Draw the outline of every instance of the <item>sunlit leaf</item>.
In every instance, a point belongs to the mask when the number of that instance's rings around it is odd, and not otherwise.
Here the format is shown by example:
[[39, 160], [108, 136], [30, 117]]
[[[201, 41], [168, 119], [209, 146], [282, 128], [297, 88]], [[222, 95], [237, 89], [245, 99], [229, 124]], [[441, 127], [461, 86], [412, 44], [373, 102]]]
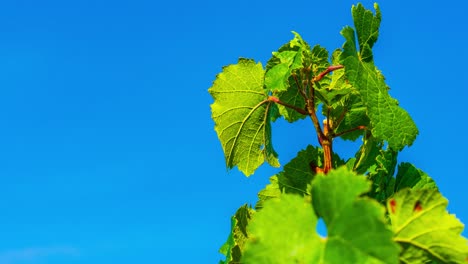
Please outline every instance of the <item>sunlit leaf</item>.
[[463, 230], [463, 224], [453, 215], [448, 213], [446, 209], [448, 202], [436, 189], [425, 189], [415, 190], [405, 189], [395, 194], [387, 203], [388, 210], [393, 230], [395, 234], [395, 240], [401, 245], [403, 250], [400, 257], [401, 263], [425, 263], [431, 261], [435, 261], [441, 263], [466, 263], [468, 256], [468, 241], [461, 234]]
[[231, 219], [231, 232], [227, 240], [219, 250], [222, 254], [226, 256], [225, 260], [220, 262], [224, 264], [232, 264], [239, 263], [245, 243], [248, 237], [247, 228], [246, 230], [247, 225], [255, 211], [247, 205], [243, 205], [243, 206], [239, 208], [235, 214]]
[[398, 172], [396, 176], [395, 191], [397, 191], [406, 188], [411, 188], [415, 190], [418, 189], [437, 189], [436, 183], [424, 172], [413, 165], [409, 163], [401, 163], [398, 167]]
[[361, 96], [363, 104], [367, 109], [367, 114], [369, 118], [373, 136], [380, 140], [386, 140], [390, 147], [398, 151], [412, 144], [418, 133], [416, 126], [407, 112], [399, 106], [397, 101], [390, 96], [383, 76], [374, 64], [372, 52], [371, 48], [377, 40], [381, 17], [379, 9], [375, 4], [376, 12], [375, 17], [371, 11], [367, 10], [360, 4], [352, 8], [353, 17], [356, 28], [358, 43], [356, 39], [355, 31], [350, 27], [346, 27], [340, 32], [346, 40], [343, 46], [343, 52], [341, 56], [342, 63], [345, 67], [345, 72], [347, 77], [350, 82], [358, 91]]
[[[318, 174], [312, 182], [312, 206], [309, 196], [301, 196], [294, 194], [283, 194], [280, 199], [272, 199], [265, 202], [262, 210], [256, 213], [248, 227], [250, 236], [245, 246], [245, 252], [241, 260], [245, 263], [328, 263], [398, 263], [399, 248], [392, 238], [392, 233], [387, 227], [385, 221], [385, 208], [369, 198], [361, 198], [361, 195], [369, 190], [371, 184], [363, 176], [359, 176], [351, 172], [344, 166], [336, 170], [332, 170], [328, 175]], [[316, 227], [318, 220], [317, 214], [323, 218], [328, 228], [328, 237], [322, 239], [316, 231]]]
[[231, 168], [237, 165], [240, 171], [249, 177], [265, 160], [271, 165], [277, 167], [279, 166], [277, 155], [272, 146], [271, 141], [271, 129], [270, 125], [271, 115], [275, 106], [272, 102], [268, 101], [268, 94], [263, 86], [264, 71], [261, 64], [247, 59], [240, 59], [238, 64], [226, 66], [223, 70], [217, 77], [209, 91], [215, 102], [211, 105], [212, 113], [212, 117], [215, 122], [215, 129], [221, 142], [225, 156], [227, 168]]

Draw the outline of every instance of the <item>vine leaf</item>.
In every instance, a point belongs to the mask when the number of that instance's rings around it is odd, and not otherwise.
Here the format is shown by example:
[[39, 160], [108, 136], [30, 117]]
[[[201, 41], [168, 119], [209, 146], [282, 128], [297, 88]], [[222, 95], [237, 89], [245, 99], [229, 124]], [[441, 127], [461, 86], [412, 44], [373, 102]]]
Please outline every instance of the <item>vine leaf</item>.
[[377, 157], [382, 149], [383, 145], [381, 141], [377, 140], [371, 135], [368, 134], [364, 136], [362, 145], [355, 155], [356, 161], [354, 165], [354, 170], [359, 174], [364, 174], [373, 167], [375, 167], [375, 162]]
[[[335, 134], [339, 134], [350, 130], [360, 126], [368, 127], [369, 121], [366, 113], [366, 109], [363, 104], [359, 94], [353, 86], [347, 81], [344, 69], [339, 69], [332, 72], [329, 84], [322, 84], [320, 89], [318, 89], [316, 94], [319, 95], [324, 104], [322, 111], [323, 116], [328, 116], [328, 111], [332, 119], [332, 123], [335, 124]], [[363, 130], [357, 130], [340, 135], [342, 139], [355, 141], [358, 138], [363, 135]], [[332, 55], [332, 64], [337, 65], [341, 63], [339, 60], [341, 54], [341, 50], [335, 50]]]
[[[272, 199], [265, 202], [263, 209], [257, 212], [247, 228], [250, 236], [246, 243], [242, 261], [246, 263], [346, 263], [398, 263], [399, 248], [392, 238], [393, 234], [387, 227], [385, 220], [385, 209], [374, 200], [359, 197], [370, 189], [370, 183], [363, 176], [359, 176], [350, 171], [345, 166], [331, 171], [327, 175], [317, 174], [311, 185], [311, 196], [302, 197], [295, 194], [282, 194], [281, 199]], [[323, 217], [328, 229], [328, 237], [322, 239], [316, 231], [318, 216]]]
[[270, 183], [266, 185], [266, 187], [258, 193], [258, 201], [255, 206], [255, 210], [259, 210], [264, 207], [263, 206], [265, 201], [272, 199], [279, 199], [282, 194], [278, 181], [278, 179], [277, 175], [275, 175], [270, 177]]
[[262, 210], [258, 211], [250, 223], [248, 229], [250, 236], [246, 243], [241, 263], [254, 263], [259, 264], [282, 263], [319, 263], [320, 255], [324, 248], [324, 246], [319, 236], [314, 230], [318, 220], [313, 211], [309, 202], [306, 202], [304, 198], [300, 196], [292, 194], [283, 194], [281, 199], [274, 199], [266, 201]]
[[310, 47], [297, 32], [293, 32], [295, 38], [281, 47], [277, 52], [273, 52], [273, 57], [267, 62], [265, 78], [265, 86], [272, 91], [286, 91], [289, 87], [289, 82], [288, 80], [294, 70], [302, 68], [305, 58], [310, 52]]
[[[314, 77], [317, 76], [324, 71], [330, 66], [330, 64], [328, 60], [329, 58], [329, 54], [326, 48], [322, 47], [321, 46], [317, 44], [312, 48], [311, 53], [311, 62], [306, 62], [312, 66], [312, 74]], [[328, 79], [328, 75], [321, 79], [323, 80]]]
[[[334, 123], [338, 120], [335, 119], [339, 117], [344, 113], [343, 117], [341, 121], [335, 131], [335, 134], [339, 134], [350, 130], [355, 128], [359, 126], [364, 126], [368, 128], [369, 120], [366, 114], [366, 109], [363, 104], [359, 96], [354, 93], [350, 93], [345, 97], [334, 103], [330, 108], [330, 116], [337, 117], [332, 119]], [[341, 135], [342, 139], [354, 141], [364, 134], [362, 130], [357, 130], [352, 132]], [[325, 115], [327, 110], [324, 106], [323, 113]]]
[[[341, 32], [346, 41], [343, 46], [343, 50], [340, 59], [345, 68], [346, 75], [350, 83], [357, 89], [361, 96], [363, 103], [367, 109], [367, 114], [370, 120], [371, 127], [373, 136], [380, 140], [386, 140], [390, 147], [398, 151], [412, 144], [418, 133], [417, 127], [407, 112], [402, 108], [398, 106], [398, 102], [389, 95], [387, 86], [383, 76], [373, 63], [372, 47], [377, 40], [379, 27], [381, 19], [381, 14], [377, 4], [375, 4], [376, 13], [375, 17], [370, 10], [365, 10], [361, 4], [352, 7], [352, 13], [357, 33], [358, 43], [356, 41], [355, 31], [350, 27], [345, 27]], [[359, 44], [359, 51], [355, 48]]]
[[402, 189], [407, 188], [411, 188], [415, 190], [420, 189], [436, 189], [437, 191], [437, 186], [433, 179], [423, 171], [417, 168], [412, 164], [404, 162], [406, 163], [401, 163], [398, 167], [398, 172], [396, 177], [395, 188], [395, 192]]
[[[316, 94], [321, 101], [327, 106], [332, 106], [334, 102], [340, 101], [341, 98], [353, 92], [353, 87], [347, 82], [344, 69], [337, 69], [332, 72], [331, 75], [326, 75], [319, 84], [319, 87], [316, 87]], [[331, 60], [333, 65], [337, 65], [340, 64], [339, 58], [341, 53], [341, 50], [335, 50], [332, 55], [332, 59]], [[327, 67], [328, 63], [323, 65]], [[339, 117], [339, 113], [335, 115]]]
[[468, 241], [461, 234], [463, 230], [463, 225], [455, 216], [448, 213], [446, 209], [448, 202], [436, 189], [423, 189], [417, 190], [405, 189], [393, 195], [395, 196], [387, 201], [387, 205], [392, 227], [395, 234], [394, 238], [402, 247], [402, 252], [399, 259], [403, 263], [426, 263], [432, 261], [443, 263], [465, 263], [468, 258]]
[[398, 263], [399, 248], [392, 240], [392, 233], [387, 227], [385, 220], [385, 209], [374, 200], [367, 197], [359, 197], [370, 190], [371, 184], [364, 176], [360, 176], [350, 171], [345, 167], [341, 167], [336, 170], [330, 171], [327, 175], [319, 174], [312, 183], [312, 200], [313, 206], [318, 215], [323, 217], [324, 221], [328, 228], [328, 237], [326, 249], [324, 256], [325, 263]]
[[[273, 92], [274, 95], [278, 97], [281, 101], [286, 103], [300, 108], [304, 108], [305, 104], [305, 100], [299, 91], [300, 87], [298, 87], [293, 77], [291, 75], [289, 78], [289, 87], [287, 90], [279, 92]], [[303, 119], [307, 116], [299, 113], [295, 110], [282, 105], [278, 105], [279, 112], [284, 119], [291, 123], [301, 119]]]
[[271, 143], [271, 127], [270, 122], [275, 112], [275, 104], [268, 100], [268, 94], [264, 87], [264, 71], [261, 64], [248, 59], [239, 59], [238, 64], [226, 66], [223, 70], [217, 77], [209, 91], [215, 102], [211, 105], [212, 117], [215, 122], [215, 129], [221, 142], [225, 157], [227, 167], [230, 169], [237, 165], [239, 169], [247, 176], [251, 175], [265, 160], [271, 165], [275, 167], [279, 167], [279, 163], [277, 158], [277, 154], [274, 150]]
[[226, 256], [225, 261], [220, 261], [220, 264], [230, 264], [239, 263], [240, 261], [245, 242], [248, 238], [248, 234], [246, 229], [247, 225], [255, 211], [247, 205], [243, 205], [243, 206], [239, 208], [235, 214], [231, 219], [231, 232], [227, 240], [220, 249], [219, 252]]
[[321, 148], [309, 145], [307, 148], [298, 152], [297, 156], [287, 163], [284, 167], [283, 171], [277, 175], [278, 183], [281, 190], [286, 193], [295, 193], [301, 195], [307, 194], [307, 189], [315, 173], [313, 173], [311, 168], [310, 163], [316, 164], [318, 166], [322, 166], [323, 151]]
[[[305, 107], [305, 100], [300, 93], [301, 87], [298, 86], [292, 74], [297, 70], [304, 67], [304, 64], [311, 59], [311, 54], [310, 47], [297, 32], [293, 32], [294, 36], [292, 40], [280, 47], [278, 51], [273, 53], [273, 55], [267, 63], [265, 77], [265, 87], [272, 92], [274, 96], [278, 97], [283, 102], [301, 108]], [[279, 112], [287, 121], [292, 122], [305, 118], [306, 116], [299, 113], [294, 110], [284, 106], [278, 105]]]
[[370, 191], [369, 196], [384, 204], [387, 200], [393, 193], [394, 186], [395, 182], [394, 174], [397, 163], [397, 159], [398, 153], [391, 148], [384, 150], [380, 149], [379, 154], [375, 158], [375, 163], [369, 168], [367, 176], [373, 183], [371, 193]]
[[[293, 193], [301, 195], [310, 195], [308, 190], [310, 186], [311, 181], [315, 175], [312, 166], [323, 167], [323, 148], [308, 145], [307, 148], [298, 152], [296, 157], [294, 158], [286, 164], [281, 172], [271, 177], [270, 178], [270, 183], [264, 189], [259, 192], [258, 196], [259, 200], [255, 208], [258, 209], [262, 208], [265, 201], [274, 198], [280, 198], [282, 193]], [[333, 153], [333, 167], [336, 168], [346, 163], [335, 153]]]

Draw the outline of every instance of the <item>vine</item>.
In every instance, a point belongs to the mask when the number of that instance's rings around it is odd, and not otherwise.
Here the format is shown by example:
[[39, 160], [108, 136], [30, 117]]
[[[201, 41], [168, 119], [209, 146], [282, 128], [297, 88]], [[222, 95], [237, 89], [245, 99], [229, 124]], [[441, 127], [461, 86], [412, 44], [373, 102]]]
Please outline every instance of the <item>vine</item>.
[[[258, 195], [259, 199], [254, 208], [248, 205], [242, 205], [231, 219], [231, 233], [220, 251], [225, 257], [222, 263], [468, 263], [468, 240], [462, 236], [463, 224], [446, 210], [448, 201], [441, 195], [434, 181], [423, 171], [406, 162], [398, 164], [397, 156], [402, 149], [413, 144], [419, 131], [411, 117], [389, 94], [385, 79], [374, 63], [372, 48], [378, 39], [381, 14], [378, 5], [374, 4], [375, 14], [360, 4], [352, 7], [354, 28], [347, 26], [340, 32], [345, 40], [343, 46], [330, 55], [326, 49], [318, 45], [312, 47], [295, 31], [293, 39], [279, 48], [265, 66], [250, 59], [240, 58], [237, 64], [226, 66], [217, 76], [209, 92], [214, 100], [211, 109], [216, 131], [222, 146], [228, 168], [236, 167], [249, 177], [264, 161], [275, 167], [280, 167], [278, 156], [272, 145], [271, 123], [281, 117], [291, 123], [307, 117], [311, 119], [318, 139], [319, 146], [309, 145], [283, 167], [282, 171], [270, 178], [270, 182]], [[338, 137], [348, 141], [362, 140], [362, 145], [353, 157], [344, 162], [333, 148], [333, 140]], [[328, 229], [327, 238], [322, 238], [315, 230], [319, 219], [323, 219]], [[318, 120], [320, 115], [325, 117], [322, 123]]]

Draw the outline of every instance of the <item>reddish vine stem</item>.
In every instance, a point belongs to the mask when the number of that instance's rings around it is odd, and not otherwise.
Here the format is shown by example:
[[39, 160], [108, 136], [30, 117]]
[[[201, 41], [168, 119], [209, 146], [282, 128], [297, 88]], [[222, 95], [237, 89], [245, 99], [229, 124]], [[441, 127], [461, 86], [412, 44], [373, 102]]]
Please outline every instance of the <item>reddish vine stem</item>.
[[323, 132], [316, 114], [315, 103], [315, 95], [314, 82], [317, 82], [323, 79], [326, 75], [335, 70], [344, 68], [343, 64], [342, 65], [329, 66], [327, 69], [311, 79], [306, 77], [305, 84], [299, 81], [296, 74], [292, 75], [296, 83], [299, 92], [306, 102], [306, 110], [284, 102], [273, 96], [269, 96], [268, 100], [279, 104], [294, 110], [301, 114], [310, 116], [318, 136], [318, 140], [324, 151], [324, 163], [323, 168], [316, 167], [314, 171], [319, 172], [328, 173], [332, 168], [332, 142], [334, 135], [332, 128], [330, 117], [330, 108], [327, 112], [327, 119], [323, 123]]
[[335, 70], [341, 69], [345, 67], [342, 65], [335, 65], [333, 66], [329, 66], [326, 70], [322, 72], [318, 75], [313, 78], [313, 80], [314, 82], [319, 81], [325, 76], [331, 72]]
[[328, 173], [332, 168], [332, 140], [333, 138], [331, 136], [332, 132], [331, 130], [330, 119], [326, 118], [323, 123], [324, 129], [324, 138], [322, 141], [322, 146], [324, 153], [324, 158], [323, 173]]
[[279, 98], [273, 96], [269, 96], [268, 99], [268, 101], [272, 101], [273, 102], [284, 106], [292, 109], [303, 115], [308, 115], [309, 113], [303, 109], [300, 108], [281, 101]]
[[325, 136], [319, 124], [319, 122], [315, 112], [315, 105], [314, 100], [309, 99], [306, 101], [307, 105], [308, 115], [310, 116], [312, 120], [318, 136], [319, 142], [322, 146], [322, 142], [325, 137]]
[[332, 138], [333, 133], [332, 126], [332, 122], [330, 119], [330, 107], [328, 107], [327, 110], [327, 114], [326, 119], [323, 124], [324, 128], [324, 135], [326, 139], [324, 142], [323, 146], [322, 146], [324, 150], [324, 169], [323, 167], [324, 173], [326, 173], [332, 169], [332, 157], [333, 159], [332, 152], [332, 146], [333, 136]]
[[330, 66], [324, 71], [319, 74], [310, 80], [310, 86], [309, 90], [310, 100], [307, 101], [307, 108], [318, 134], [319, 142], [323, 149], [324, 153], [324, 163], [322, 169], [318, 168], [315, 170], [318, 172], [322, 172], [326, 174], [332, 169], [332, 149], [333, 133], [332, 126], [330, 118], [330, 109], [327, 109], [327, 114], [326, 119], [323, 123], [323, 133], [322, 131], [317, 117], [315, 111], [315, 104], [314, 100], [315, 94], [315, 90], [313, 84], [323, 79], [326, 75], [335, 70], [344, 68], [344, 65], [336, 65], [334, 66]]

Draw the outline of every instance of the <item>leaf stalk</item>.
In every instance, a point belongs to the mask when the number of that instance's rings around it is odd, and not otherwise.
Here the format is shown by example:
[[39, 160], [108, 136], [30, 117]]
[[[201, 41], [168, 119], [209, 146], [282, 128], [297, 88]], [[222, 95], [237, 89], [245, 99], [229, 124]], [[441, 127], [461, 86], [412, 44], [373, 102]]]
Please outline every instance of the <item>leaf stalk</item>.
[[303, 109], [300, 108], [290, 104], [286, 103], [282, 101], [278, 98], [274, 96], [270, 96], [268, 97], [268, 101], [269, 101], [282, 105], [286, 107], [294, 110], [303, 115], [308, 115], [308, 112]]
[[332, 65], [334, 66], [329, 66], [326, 70], [322, 72], [313, 78], [313, 81], [316, 82], [321, 80], [325, 76], [331, 72], [336, 70], [344, 68], [344, 66], [342, 65]]

